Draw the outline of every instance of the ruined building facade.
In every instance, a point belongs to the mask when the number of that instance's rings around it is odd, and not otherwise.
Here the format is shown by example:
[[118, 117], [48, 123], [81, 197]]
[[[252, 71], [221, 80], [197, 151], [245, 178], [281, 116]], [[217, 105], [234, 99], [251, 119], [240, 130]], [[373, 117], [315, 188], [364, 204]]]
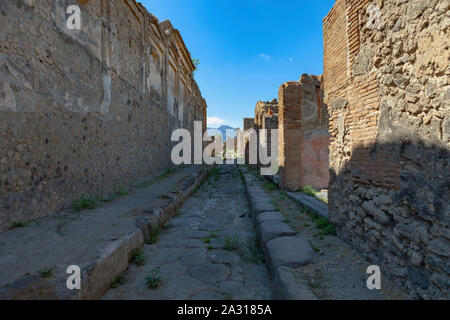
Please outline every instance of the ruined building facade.
[[317, 189], [328, 188], [329, 177], [328, 164], [328, 147], [329, 143], [328, 120], [328, 112], [323, 100], [322, 76], [312, 76], [304, 74], [299, 81], [292, 81], [284, 83], [279, 89], [278, 141], [279, 161], [279, 182], [281, 187], [292, 191], [296, 191], [308, 185]]
[[271, 101], [258, 101], [255, 107], [255, 129], [274, 129], [278, 128], [278, 102], [276, 98]]
[[[251, 159], [249, 157], [249, 151], [252, 147], [256, 156], [252, 161], [260, 165], [260, 157], [259, 150], [262, 145], [265, 149], [260, 152], [266, 152], [267, 156], [271, 156], [271, 150], [272, 142], [271, 129], [278, 129], [278, 103], [276, 99], [271, 100], [273, 101], [257, 101], [254, 111], [255, 113], [255, 118], [244, 118], [243, 124], [244, 132], [242, 133], [243, 141], [243, 147], [245, 151], [245, 155], [246, 163], [249, 164]], [[265, 135], [259, 129], [263, 129], [267, 130]], [[260, 138], [260, 134], [262, 134], [262, 141]]]
[[[183, 127], [193, 131], [193, 120], [201, 120], [206, 128], [206, 104], [192, 75], [195, 66], [179, 32], [167, 21], [161, 23], [141, 5], [132, 0], [1, 0], [0, 6], [0, 228], [7, 228], [14, 222], [27, 220], [47, 215], [64, 207], [83, 194], [94, 196], [111, 193], [119, 186], [126, 188], [170, 166], [170, 136], [173, 129]], [[78, 5], [81, 10], [81, 30], [70, 30], [66, 24], [68, 17], [67, 9], [71, 5]]]
[[[278, 103], [276, 99], [271, 100], [273, 101], [258, 101], [255, 107], [255, 125], [254, 127], [257, 132], [258, 142], [258, 146], [264, 146], [265, 150], [263, 151], [269, 156], [271, 156], [272, 140], [272, 134], [271, 129], [278, 129]], [[266, 130], [264, 134], [260, 134], [260, 129]], [[259, 153], [257, 157], [260, 157]]]
[[333, 8], [324, 20], [324, 80], [325, 102], [329, 107], [331, 140], [330, 149], [330, 168], [329, 213], [331, 221], [337, 226], [338, 234], [368, 258], [371, 262], [380, 266], [382, 275], [389, 276], [416, 298], [447, 298], [450, 291], [450, 233], [449, 229], [450, 211], [449, 203], [450, 193], [449, 147], [450, 143], [450, 82], [448, 29], [450, 25], [449, 0], [406, 1], [400, 0], [378, 1], [356, 0], [337, 0]]

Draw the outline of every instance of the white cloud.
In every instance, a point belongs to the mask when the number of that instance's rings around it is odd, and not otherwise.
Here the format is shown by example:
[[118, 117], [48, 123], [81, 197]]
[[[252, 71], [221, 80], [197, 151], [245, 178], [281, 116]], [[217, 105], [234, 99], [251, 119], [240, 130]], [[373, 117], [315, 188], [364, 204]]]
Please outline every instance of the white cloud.
[[268, 59], [269, 61], [271, 57], [269, 55], [262, 53], [260, 53], [259, 56], [261, 58], [264, 60], [268, 61]]
[[221, 125], [222, 124], [225, 122], [224, 120], [217, 117], [207, 117], [207, 125], [208, 127]]

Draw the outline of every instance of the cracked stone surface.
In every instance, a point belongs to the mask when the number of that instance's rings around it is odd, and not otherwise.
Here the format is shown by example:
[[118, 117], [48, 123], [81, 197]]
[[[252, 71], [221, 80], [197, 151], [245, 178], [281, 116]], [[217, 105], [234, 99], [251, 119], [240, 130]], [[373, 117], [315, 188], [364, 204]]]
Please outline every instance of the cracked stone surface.
[[[268, 271], [262, 260], [263, 256], [257, 241], [257, 236], [250, 218], [250, 211], [245, 195], [245, 190], [235, 166], [220, 166], [211, 175], [195, 195], [186, 201], [179, 211], [178, 215], [171, 219], [157, 239], [156, 243], [145, 245], [143, 249], [146, 260], [145, 265], [139, 266], [131, 263], [128, 271], [124, 273], [125, 283], [114, 289], [109, 290], [104, 299], [242, 299], [271, 299], [271, 285]], [[161, 283], [156, 289], [146, 288], [146, 280], [150, 271], [159, 268]]]

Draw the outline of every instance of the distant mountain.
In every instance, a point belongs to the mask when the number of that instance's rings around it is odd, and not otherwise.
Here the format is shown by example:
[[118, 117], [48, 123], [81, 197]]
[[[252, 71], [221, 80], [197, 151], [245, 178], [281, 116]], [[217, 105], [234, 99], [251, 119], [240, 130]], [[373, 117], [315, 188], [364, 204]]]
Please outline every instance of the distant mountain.
[[213, 135], [212, 130], [219, 130], [222, 134], [223, 141], [226, 141], [226, 130], [231, 130], [233, 131], [232, 136], [234, 138], [236, 134], [235, 133], [235, 128], [233, 128], [227, 125], [223, 125], [218, 128], [209, 128], [208, 126], [207, 130], [210, 135]]

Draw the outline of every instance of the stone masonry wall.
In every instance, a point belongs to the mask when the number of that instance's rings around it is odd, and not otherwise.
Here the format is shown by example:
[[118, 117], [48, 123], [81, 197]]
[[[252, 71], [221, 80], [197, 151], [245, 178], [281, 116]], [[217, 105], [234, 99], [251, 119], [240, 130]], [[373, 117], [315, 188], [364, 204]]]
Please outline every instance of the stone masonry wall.
[[[170, 139], [171, 130], [176, 127], [193, 128], [193, 120], [206, 121], [206, 104], [192, 76], [193, 64], [180, 35], [168, 22], [161, 23], [142, 6], [131, 0], [86, 0], [82, 1], [58, 0], [1, 0], [0, 8], [0, 229], [8, 228], [14, 221], [23, 221], [48, 215], [65, 207], [84, 193], [91, 196], [110, 193], [120, 185], [125, 188], [169, 167], [171, 146]], [[72, 3], [81, 7], [82, 30], [70, 30], [66, 27], [67, 9]]]
[[278, 112], [278, 103], [277, 99], [273, 99], [272, 101], [258, 101], [255, 107], [255, 128], [263, 128], [264, 124], [264, 118], [268, 116], [276, 115]]
[[[330, 147], [330, 168], [329, 213], [331, 221], [337, 226], [338, 234], [366, 256], [371, 262], [381, 267], [382, 276], [388, 276], [408, 291], [413, 298], [450, 298], [450, 233], [449, 229], [450, 211], [449, 203], [450, 193], [449, 149], [450, 145], [450, 82], [448, 29], [450, 25], [450, 0], [389, 0], [379, 1], [357, 0], [337, 0], [333, 8], [324, 20], [324, 78], [325, 102], [329, 107], [331, 140]], [[370, 14], [369, 6], [378, 6], [380, 19]]]
[[[255, 107], [255, 128], [257, 132], [258, 148], [262, 147], [263, 145], [266, 150], [262, 152], [266, 152], [268, 156], [271, 156], [271, 150], [272, 142], [271, 129], [278, 129], [278, 102], [276, 98], [271, 101], [258, 101]], [[263, 135], [261, 140], [259, 129], [263, 129], [267, 130], [265, 135]], [[258, 150], [258, 159], [260, 156]]]
[[278, 116], [279, 140], [279, 163], [280, 167], [279, 176], [281, 188], [297, 191], [308, 184], [318, 189], [328, 187], [329, 178], [328, 163], [328, 146], [329, 142], [328, 123], [328, 114], [323, 99], [321, 77], [311, 76], [304, 74], [298, 82], [286, 82], [279, 88], [279, 112]]

